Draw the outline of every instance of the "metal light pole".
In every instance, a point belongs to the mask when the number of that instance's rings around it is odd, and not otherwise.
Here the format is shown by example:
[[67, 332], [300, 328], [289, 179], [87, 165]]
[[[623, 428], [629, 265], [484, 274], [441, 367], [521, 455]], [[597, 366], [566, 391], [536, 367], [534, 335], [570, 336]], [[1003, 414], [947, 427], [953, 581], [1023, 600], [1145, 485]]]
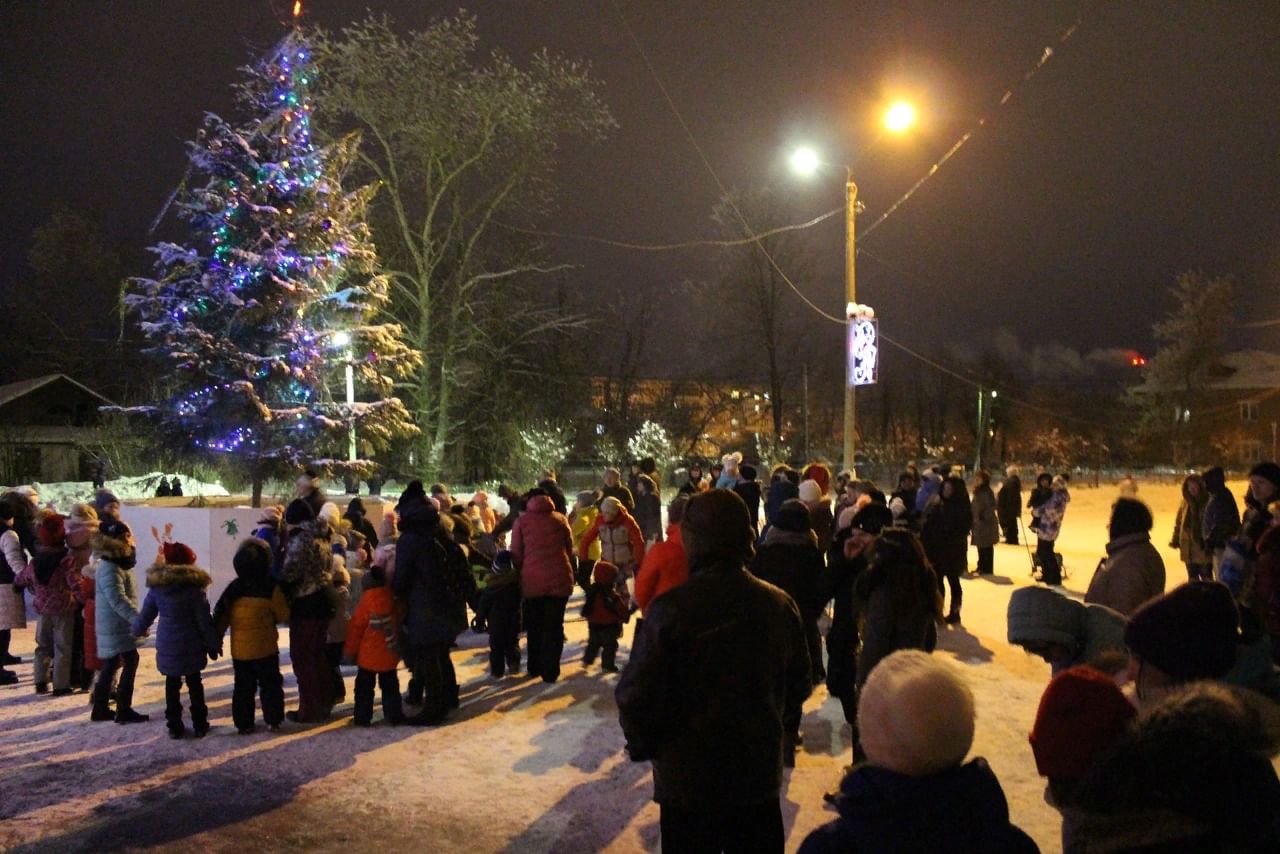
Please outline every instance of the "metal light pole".
[[[857, 187], [852, 178], [851, 170], [846, 167], [846, 302], [847, 306], [857, 305], [856, 286], [856, 228], [855, 221], [857, 202]], [[843, 428], [843, 456], [844, 468], [850, 471], [856, 471], [855, 461], [856, 449], [856, 390], [853, 373], [853, 362], [846, 342], [846, 377]]]
[[[355, 402], [353, 352], [349, 346], [345, 353], [346, 362], [345, 366], [346, 398], [349, 409], [353, 409]], [[354, 414], [351, 413], [348, 438], [348, 459], [353, 463], [357, 458], [357, 447], [355, 421]]]
[[345, 380], [346, 388], [346, 401], [349, 409], [348, 454], [348, 460], [354, 462], [357, 458], [357, 452], [355, 419], [353, 411], [355, 400], [354, 377], [354, 354], [351, 335], [344, 331], [339, 331], [332, 336], [332, 341], [335, 346], [344, 347]]

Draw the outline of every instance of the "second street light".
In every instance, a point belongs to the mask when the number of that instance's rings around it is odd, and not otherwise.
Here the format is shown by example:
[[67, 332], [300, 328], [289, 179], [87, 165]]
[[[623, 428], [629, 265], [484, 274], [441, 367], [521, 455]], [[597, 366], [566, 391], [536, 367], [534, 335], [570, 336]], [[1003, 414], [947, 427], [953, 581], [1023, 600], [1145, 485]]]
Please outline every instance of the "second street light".
[[[873, 324], [873, 313], [867, 307], [858, 305], [856, 287], [856, 233], [857, 187], [850, 167], [845, 166], [846, 237], [845, 270], [846, 294], [846, 321], [852, 330], [853, 324]], [[849, 334], [846, 341], [844, 358], [846, 369], [843, 427], [843, 467], [851, 471], [856, 470], [856, 387], [860, 384], [868, 384], [875, 381], [874, 370], [867, 372], [859, 370], [855, 364], [854, 342], [855, 335]], [[890, 106], [884, 116], [884, 129], [895, 134], [903, 133], [913, 126], [916, 118], [916, 109], [908, 102], [898, 101]], [[813, 176], [826, 165], [818, 152], [811, 147], [800, 147], [793, 152], [790, 158], [792, 170], [803, 176]], [[855, 338], [865, 344], [868, 335], [875, 335], [874, 331], [865, 326]], [[869, 352], [876, 352], [873, 346]]]

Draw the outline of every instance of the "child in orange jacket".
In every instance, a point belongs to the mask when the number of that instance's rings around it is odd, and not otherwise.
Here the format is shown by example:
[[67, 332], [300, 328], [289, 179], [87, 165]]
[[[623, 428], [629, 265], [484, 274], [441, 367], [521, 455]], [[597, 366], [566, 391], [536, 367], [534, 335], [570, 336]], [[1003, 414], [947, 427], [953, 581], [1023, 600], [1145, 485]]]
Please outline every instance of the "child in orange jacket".
[[372, 722], [375, 679], [381, 692], [384, 720], [391, 725], [402, 723], [404, 719], [398, 681], [397, 669], [400, 659], [398, 636], [402, 616], [386, 582], [385, 570], [375, 564], [367, 574], [367, 586], [348, 625], [344, 649], [345, 658], [355, 660], [358, 668], [354, 689], [353, 723], [358, 726], [369, 726]]

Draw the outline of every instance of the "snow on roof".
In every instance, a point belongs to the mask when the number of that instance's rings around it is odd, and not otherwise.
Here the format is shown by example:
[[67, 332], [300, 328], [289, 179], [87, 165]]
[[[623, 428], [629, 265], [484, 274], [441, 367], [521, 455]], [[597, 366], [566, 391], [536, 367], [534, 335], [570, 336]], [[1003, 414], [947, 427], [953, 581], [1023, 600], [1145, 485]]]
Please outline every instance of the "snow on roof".
[[102, 395], [64, 374], [56, 373], [0, 386], [0, 407], [35, 391], [50, 383], [60, 380], [65, 380], [85, 392], [97, 398], [106, 404], [114, 403]]
[[1216, 389], [1255, 390], [1280, 388], [1280, 354], [1259, 350], [1245, 350], [1225, 354], [1219, 359], [1218, 364], [1222, 370], [1220, 375], [1215, 370], [1215, 378], [1209, 385]]

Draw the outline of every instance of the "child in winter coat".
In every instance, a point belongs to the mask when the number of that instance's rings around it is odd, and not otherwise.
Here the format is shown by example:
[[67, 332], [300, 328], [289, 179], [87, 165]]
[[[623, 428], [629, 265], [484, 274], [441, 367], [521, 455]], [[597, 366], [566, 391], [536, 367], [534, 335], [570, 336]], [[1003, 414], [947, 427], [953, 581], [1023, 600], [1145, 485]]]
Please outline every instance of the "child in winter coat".
[[289, 608], [282, 590], [272, 577], [274, 558], [269, 543], [257, 538], [249, 538], [241, 542], [233, 558], [236, 577], [221, 595], [214, 610], [215, 633], [219, 640], [229, 628], [231, 635], [231, 652], [234, 674], [232, 705], [233, 722], [240, 734], [249, 734], [255, 730], [254, 697], [260, 692], [264, 721], [271, 730], [278, 729], [284, 718], [283, 680], [279, 664], [277, 625], [289, 621]]
[[[134, 634], [132, 623], [138, 615], [138, 600], [132, 571], [136, 563], [136, 545], [131, 531], [125, 523], [117, 520], [109, 520], [101, 524], [93, 540], [93, 547], [97, 560], [94, 566], [95, 604], [95, 624], [98, 654], [102, 663], [94, 688], [91, 721], [115, 721], [119, 724], [146, 722], [150, 717], [135, 711], [132, 706], [135, 679], [140, 657], [137, 649], [143, 640]], [[116, 690], [116, 709], [113, 715], [109, 706], [112, 687], [118, 669], [120, 677]]]
[[520, 672], [521, 655], [519, 647], [519, 635], [521, 628], [521, 591], [518, 574], [515, 569], [512, 554], [509, 550], [501, 550], [495, 556], [485, 588], [480, 594], [476, 610], [478, 620], [487, 624], [490, 652], [490, 673], [498, 679], [508, 670], [514, 675]]
[[33, 559], [15, 580], [15, 587], [33, 590], [35, 609], [38, 615], [34, 669], [35, 690], [38, 695], [48, 693], [51, 672], [54, 696], [72, 694], [71, 681], [72, 648], [75, 625], [76, 600], [72, 591], [78, 588], [79, 574], [74, 567], [64, 564], [64, 517], [51, 512], [43, 518], [37, 528], [39, 546]]
[[583, 666], [590, 667], [594, 662], [598, 652], [601, 656], [602, 670], [607, 673], [618, 673], [615, 661], [619, 639], [622, 634], [622, 624], [629, 619], [630, 605], [619, 592], [616, 583], [618, 572], [617, 567], [606, 561], [597, 561], [593, 571], [593, 582], [587, 590], [581, 613], [588, 623], [589, 631], [583, 657]]
[[98, 517], [91, 504], [74, 504], [64, 522], [65, 542], [68, 548], [62, 562], [73, 580], [71, 590], [76, 601], [74, 617], [76, 648], [73, 652], [72, 683], [85, 692], [92, 687], [94, 673], [101, 666], [96, 654], [96, 637], [92, 614], [94, 595], [91, 540], [98, 527]]
[[374, 551], [370, 569], [376, 567], [381, 569], [389, 585], [394, 572], [396, 549], [399, 537], [399, 533], [395, 512], [384, 514], [380, 522], [378, 534], [378, 544]]
[[196, 555], [187, 545], [175, 542], [163, 544], [162, 559], [147, 570], [146, 583], [149, 590], [140, 613], [132, 621], [132, 634], [142, 638], [159, 615], [156, 650], [157, 669], [165, 676], [166, 722], [170, 738], [179, 739], [185, 734], [180, 693], [184, 679], [189, 695], [193, 734], [200, 739], [210, 729], [201, 674], [208, 662], [206, 655], [218, 658], [219, 651], [206, 593], [213, 578], [196, 564]]
[[386, 584], [386, 574], [381, 568], [375, 567], [370, 570], [368, 584], [347, 627], [344, 649], [346, 659], [354, 659], [358, 668], [355, 682], [353, 723], [358, 726], [370, 726], [372, 720], [375, 681], [381, 692], [383, 716], [386, 723], [394, 725], [404, 721], [397, 669], [401, 657], [398, 638], [402, 619], [401, 610], [394, 601], [391, 590]]

